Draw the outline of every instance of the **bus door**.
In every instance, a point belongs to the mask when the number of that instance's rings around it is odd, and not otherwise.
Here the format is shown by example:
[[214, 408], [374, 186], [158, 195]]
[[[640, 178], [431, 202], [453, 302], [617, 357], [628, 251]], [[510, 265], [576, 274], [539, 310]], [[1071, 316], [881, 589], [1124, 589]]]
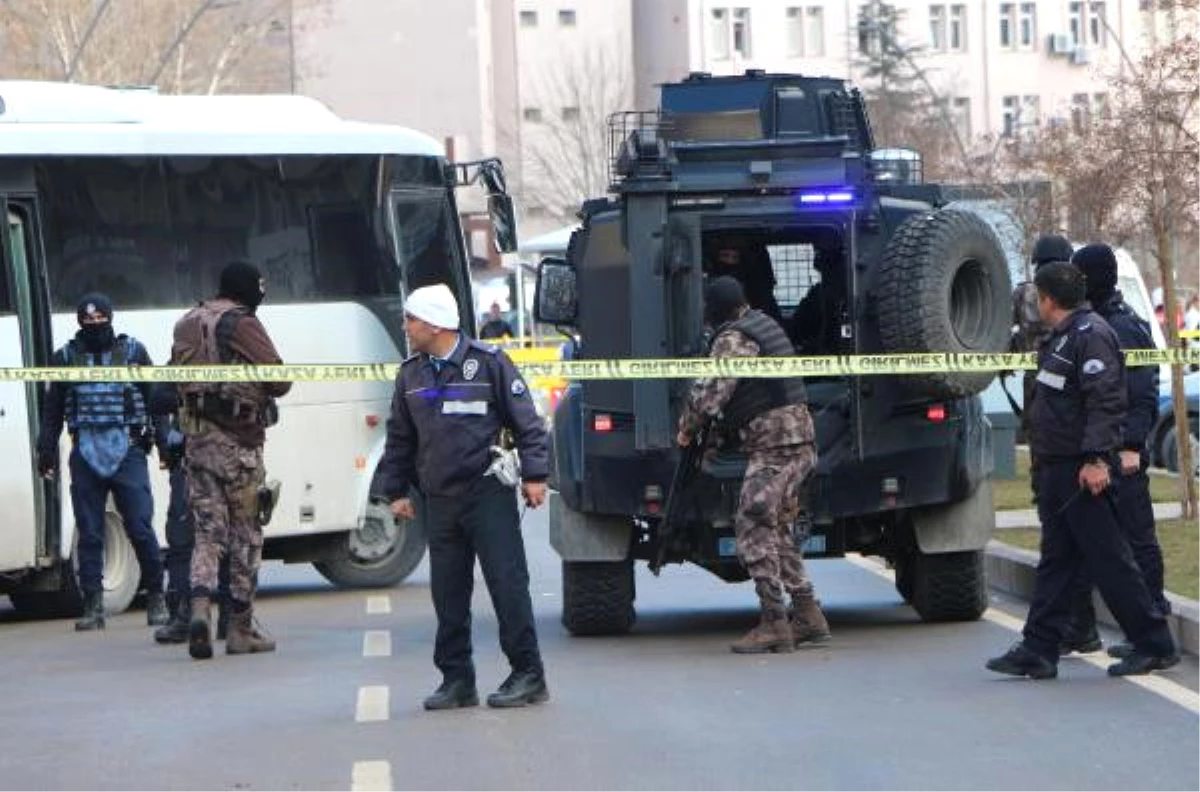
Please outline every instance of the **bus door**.
[[[0, 572], [32, 567], [48, 550], [41, 505], [43, 486], [37, 473], [33, 449], [37, 433], [37, 384], [17, 381], [0, 381], [0, 448], [4, 449], [5, 463], [0, 466], [0, 503], [4, 503], [5, 519], [0, 520]], [[0, 264], [0, 367], [9, 368], [37, 365], [34, 302], [31, 271], [35, 250], [31, 214], [26, 207], [6, 200], [0, 195]]]

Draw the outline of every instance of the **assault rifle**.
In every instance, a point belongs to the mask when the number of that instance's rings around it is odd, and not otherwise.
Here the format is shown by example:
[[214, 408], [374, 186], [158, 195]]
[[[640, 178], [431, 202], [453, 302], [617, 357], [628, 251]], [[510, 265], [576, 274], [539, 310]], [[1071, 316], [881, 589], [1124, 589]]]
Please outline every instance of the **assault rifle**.
[[659, 529], [659, 541], [655, 556], [648, 567], [657, 576], [664, 563], [667, 550], [679, 530], [679, 516], [681, 496], [696, 475], [700, 471], [711, 422], [706, 420], [695, 433], [690, 444], [683, 449], [672, 479]]

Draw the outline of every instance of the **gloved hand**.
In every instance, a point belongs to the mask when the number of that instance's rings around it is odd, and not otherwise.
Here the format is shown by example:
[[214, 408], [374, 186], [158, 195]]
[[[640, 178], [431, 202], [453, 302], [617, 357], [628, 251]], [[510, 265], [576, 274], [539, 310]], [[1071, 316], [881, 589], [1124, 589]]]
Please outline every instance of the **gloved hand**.
[[58, 466], [58, 453], [57, 448], [48, 448], [39, 446], [37, 453], [37, 469], [39, 474], [44, 478], [51, 478], [57, 470]]

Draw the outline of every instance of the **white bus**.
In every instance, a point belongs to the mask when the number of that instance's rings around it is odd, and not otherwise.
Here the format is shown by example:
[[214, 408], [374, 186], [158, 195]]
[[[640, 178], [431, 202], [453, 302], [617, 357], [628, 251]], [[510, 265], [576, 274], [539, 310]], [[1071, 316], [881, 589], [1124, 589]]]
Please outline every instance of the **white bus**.
[[[252, 260], [267, 276], [267, 298], [259, 313], [286, 363], [397, 362], [405, 356], [401, 303], [408, 290], [438, 282], [448, 283], [461, 301], [464, 330], [474, 331], [467, 258], [453, 188], [483, 175], [501, 249], [516, 246], [510, 206], [499, 162], [448, 164], [437, 141], [406, 128], [343, 121], [315, 100], [291, 96], [161, 96], [157, 92], [50, 83], [0, 82], [0, 367], [45, 366], [53, 350], [73, 337], [77, 299], [93, 289], [113, 298], [115, 328], [144, 342], [156, 364], [168, 361], [173, 325], [187, 308], [215, 292], [219, 270], [232, 259]], [[369, 496], [373, 474], [382, 452], [392, 386], [386, 382], [298, 383], [280, 403], [280, 422], [267, 433], [267, 476], [283, 483], [280, 500], [266, 534], [264, 557], [313, 564], [326, 578], [341, 586], [387, 586], [402, 581], [424, 554], [425, 536], [419, 525], [397, 522]], [[37, 477], [32, 451], [39, 425], [42, 385], [0, 382], [0, 504], [0, 589], [19, 610], [49, 614], [77, 608], [73, 563], [75, 534], [67, 474], [49, 483]], [[109, 513], [104, 574], [106, 608], [123, 611], [136, 594], [140, 570], [114, 510]], [[153, 471], [156, 529], [162, 541], [168, 497], [167, 475]]]

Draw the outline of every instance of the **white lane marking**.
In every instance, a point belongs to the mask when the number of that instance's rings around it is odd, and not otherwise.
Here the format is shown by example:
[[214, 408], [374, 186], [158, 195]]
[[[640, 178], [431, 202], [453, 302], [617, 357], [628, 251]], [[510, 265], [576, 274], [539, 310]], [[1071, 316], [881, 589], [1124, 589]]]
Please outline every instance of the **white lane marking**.
[[386, 630], [369, 630], [364, 633], [363, 640], [363, 657], [387, 657], [391, 655], [392, 651], [391, 636], [390, 631]]
[[352, 792], [390, 792], [392, 788], [392, 778], [390, 761], [360, 761], [354, 763], [352, 770]]
[[359, 688], [358, 692], [355, 717], [356, 722], [370, 722], [385, 721], [389, 719], [389, 688], [385, 686], [365, 686]]
[[391, 603], [389, 595], [371, 595], [367, 597], [366, 606], [366, 612], [373, 615], [382, 614], [389, 614], [391, 611]]
[[[1200, 714], [1200, 693], [1195, 692], [1167, 677], [1152, 674], [1144, 676], [1126, 676], [1123, 680], [1138, 686], [1194, 713]], [[1001, 627], [1020, 634], [1024, 626], [1024, 621], [1008, 614], [990, 607], [983, 615], [984, 619]], [[845, 560], [865, 570], [880, 576], [890, 581], [894, 581], [894, 572], [875, 562], [863, 557], [846, 555]], [[1075, 656], [1097, 668], [1105, 670], [1114, 661], [1101, 653], [1087, 656]]]

